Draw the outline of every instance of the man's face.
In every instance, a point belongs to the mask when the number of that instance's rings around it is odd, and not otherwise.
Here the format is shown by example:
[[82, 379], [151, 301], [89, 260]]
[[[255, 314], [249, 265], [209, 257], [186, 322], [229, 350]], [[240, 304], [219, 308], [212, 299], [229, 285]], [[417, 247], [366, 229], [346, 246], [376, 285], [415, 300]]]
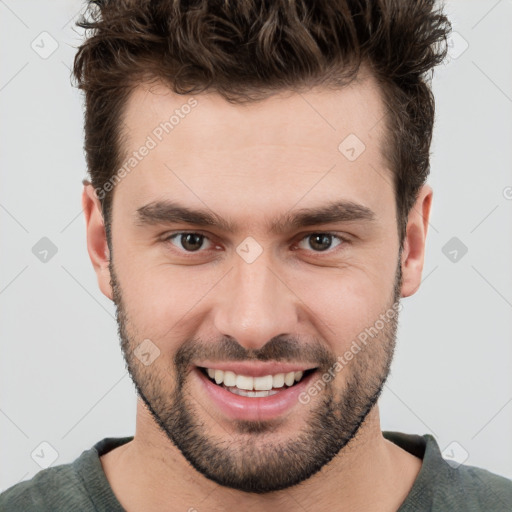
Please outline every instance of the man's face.
[[[353, 437], [377, 399], [388, 374], [394, 346], [397, 321], [396, 315], [379, 322], [400, 298], [401, 271], [392, 175], [382, 156], [384, 110], [377, 88], [371, 80], [337, 91], [320, 90], [279, 96], [245, 106], [229, 104], [217, 95], [196, 95], [197, 106], [181, 109], [190, 97], [176, 95], [164, 87], [136, 90], [129, 101], [125, 120], [128, 157], [151, 139], [156, 143], [116, 187], [113, 204], [110, 271], [122, 345], [130, 374], [151, 415], [195, 469], [222, 485], [259, 493], [285, 488], [309, 477], [332, 459]], [[190, 210], [201, 211], [230, 225], [205, 224], [171, 215], [164, 202]], [[331, 219], [308, 215], [308, 224], [288, 223], [289, 219], [341, 202], [353, 204], [351, 208], [333, 207]], [[178, 109], [182, 114], [170, 133], [156, 129]], [[352, 349], [353, 358], [337, 359]], [[363, 344], [361, 332], [372, 333]], [[355, 339], [361, 350], [353, 350]]]

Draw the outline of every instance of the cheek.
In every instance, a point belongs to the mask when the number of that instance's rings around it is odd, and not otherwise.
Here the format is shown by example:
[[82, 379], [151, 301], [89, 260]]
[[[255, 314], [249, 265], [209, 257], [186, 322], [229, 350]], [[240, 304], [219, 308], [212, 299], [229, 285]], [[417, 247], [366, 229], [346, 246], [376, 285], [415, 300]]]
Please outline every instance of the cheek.
[[174, 266], [167, 264], [160, 264], [151, 266], [135, 259], [119, 266], [118, 277], [122, 287], [122, 297], [132, 329], [136, 331], [138, 335], [157, 341], [165, 341], [165, 345], [172, 345], [174, 338], [181, 343], [186, 336], [192, 336], [200, 321], [199, 315], [203, 309], [204, 299], [214, 292], [213, 284], [220, 280], [225, 272], [206, 266]]
[[329, 340], [333, 350], [337, 352], [344, 349], [363, 331], [374, 324], [377, 318], [389, 308], [394, 283], [394, 279], [390, 280], [390, 275], [394, 275], [394, 271], [381, 269], [377, 271], [362, 267], [348, 266], [347, 268], [335, 270], [330, 268], [328, 272], [323, 269], [315, 275], [303, 276], [297, 282], [301, 284], [295, 288], [297, 295], [303, 298], [309, 312], [309, 317], [325, 340]]

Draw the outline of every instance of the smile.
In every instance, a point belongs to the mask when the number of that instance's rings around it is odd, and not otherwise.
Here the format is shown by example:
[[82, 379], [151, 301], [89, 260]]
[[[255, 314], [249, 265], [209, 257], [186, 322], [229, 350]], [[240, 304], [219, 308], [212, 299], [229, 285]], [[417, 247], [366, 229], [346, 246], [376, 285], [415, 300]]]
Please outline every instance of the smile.
[[[238, 373], [232, 370], [197, 366], [193, 374], [197, 375], [203, 389], [206, 393], [203, 397], [208, 398], [215, 407], [226, 416], [231, 419], [259, 421], [275, 419], [290, 411], [297, 405], [302, 407], [298, 399], [300, 393], [306, 389], [317, 368], [309, 368], [281, 371], [279, 367], [275, 369], [276, 372], [263, 373], [263, 368], [253, 369], [246, 368], [242, 365], [230, 365], [238, 367]], [[258, 375], [250, 375], [246, 373], [255, 373]]]
[[238, 374], [232, 371], [224, 371], [219, 369], [207, 368], [202, 368], [211, 381], [223, 387], [232, 393], [240, 396], [253, 397], [264, 397], [273, 395], [278, 393], [282, 390], [293, 386], [300, 381], [309, 372], [314, 370], [298, 371], [293, 371], [285, 373], [278, 373], [274, 375], [268, 375], [256, 377], [246, 375]]

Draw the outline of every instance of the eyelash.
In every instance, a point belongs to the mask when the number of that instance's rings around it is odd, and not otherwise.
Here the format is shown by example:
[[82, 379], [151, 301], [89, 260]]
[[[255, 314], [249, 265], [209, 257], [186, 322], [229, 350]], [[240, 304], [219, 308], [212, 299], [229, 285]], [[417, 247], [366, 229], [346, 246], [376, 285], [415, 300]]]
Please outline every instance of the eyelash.
[[[299, 239], [297, 243], [299, 243], [313, 235], [326, 235], [337, 239], [341, 242], [333, 248], [335, 249], [327, 249], [324, 251], [310, 251], [318, 255], [327, 254], [331, 254], [336, 251], [336, 247], [343, 246], [350, 243], [349, 239], [333, 232], [315, 231], [306, 234]], [[191, 234], [195, 235], [199, 235], [213, 243], [207, 235], [201, 232], [195, 231], [180, 231], [167, 235], [162, 241], [165, 243], [169, 243], [175, 247], [172, 243], [173, 239], [183, 235]], [[181, 251], [177, 249], [180, 253], [190, 255], [189, 257], [194, 257], [194, 255], [203, 252], [200, 248], [198, 251], [187, 251], [183, 249]]]

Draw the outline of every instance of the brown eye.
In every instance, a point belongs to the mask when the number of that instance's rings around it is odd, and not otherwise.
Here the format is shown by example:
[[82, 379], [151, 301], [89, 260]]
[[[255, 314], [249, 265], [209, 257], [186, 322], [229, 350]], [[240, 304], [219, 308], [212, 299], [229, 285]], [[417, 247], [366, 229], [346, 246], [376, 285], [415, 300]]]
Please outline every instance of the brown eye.
[[[307, 250], [311, 249], [316, 252], [323, 252], [328, 250], [339, 245], [343, 239], [339, 236], [328, 233], [314, 233], [305, 236], [300, 242], [299, 245], [304, 241], [308, 241], [309, 248], [306, 248]], [[334, 239], [337, 239], [339, 241], [334, 245], [332, 245]]]
[[183, 249], [187, 252], [196, 252], [202, 248], [205, 240], [208, 240], [205, 236], [199, 233], [187, 232], [183, 232], [181, 233], [177, 233], [169, 236], [166, 240], [170, 241], [173, 245], [179, 249]]

